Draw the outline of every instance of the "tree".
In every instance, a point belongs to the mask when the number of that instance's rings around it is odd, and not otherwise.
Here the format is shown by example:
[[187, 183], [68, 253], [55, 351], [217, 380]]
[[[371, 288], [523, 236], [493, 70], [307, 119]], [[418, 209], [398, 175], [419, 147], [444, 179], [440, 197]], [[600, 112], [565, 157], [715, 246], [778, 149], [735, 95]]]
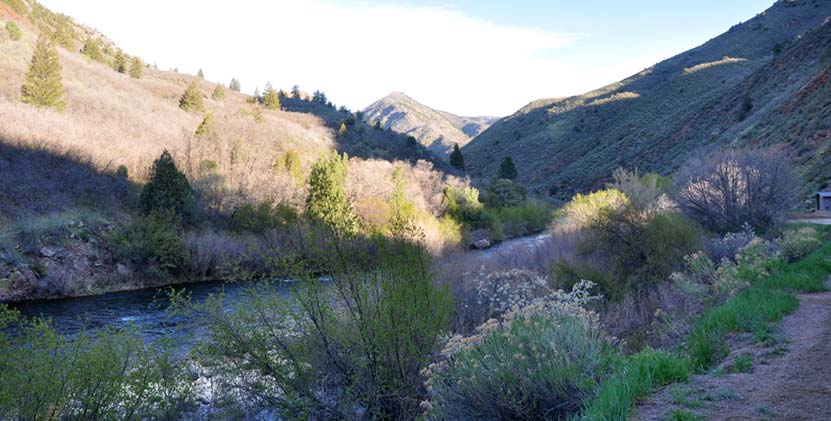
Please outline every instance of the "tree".
[[737, 118], [740, 123], [745, 120], [749, 114], [753, 107], [752, 101], [749, 95], [745, 95], [742, 101]]
[[10, 39], [13, 41], [19, 41], [22, 37], [22, 33], [18, 25], [13, 21], [8, 21], [5, 26], [5, 27]]
[[347, 132], [348, 132], [347, 127], [345, 122], [341, 122], [338, 132], [339, 136], [342, 137], [346, 136]]
[[202, 79], [204, 79], [204, 73], [202, 69], [200, 68], [197, 73], [197, 76]]
[[511, 180], [515, 180], [518, 174], [515, 166], [511, 157], [507, 155], [503, 160], [500, 166], [499, 174], [499, 178]]
[[296, 99], [300, 99], [301, 95], [301, 93], [299, 85], [294, 85], [292, 88], [291, 93], [292, 97]]
[[266, 109], [273, 110], [278, 110], [281, 108], [280, 99], [277, 91], [272, 87], [271, 83], [267, 83], [264, 95], [262, 101]]
[[196, 81], [192, 81], [187, 88], [180, 99], [179, 104], [180, 108], [186, 111], [195, 111], [204, 112], [204, 99]]
[[301, 162], [298, 154], [293, 149], [289, 149], [284, 155], [278, 158], [275, 167], [276, 170], [285, 172], [291, 175], [297, 182], [302, 184], [304, 180], [304, 175], [303, 175]]
[[779, 151], [754, 149], [729, 149], [690, 159], [678, 173], [679, 193], [677, 200], [684, 212], [706, 228], [719, 233], [742, 231], [743, 224], [748, 224], [760, 233], [782, 221], [783, 214], [794, 205], [794, 196], [800, 185], [787, 156]]
[[356, 216], [352, 211], [349, 201], [347, 200], [345, 184], [349, 163], [348, 155], [341, 156], [334, 152], [330, 157], [321, 159], [313, 165], [309, 178], [309, 192], [306, 204], [306, 215], [313, 220], [322, 222], [329, 227], [339, 236], [347, 236], [357, 233], [358, 221]]
[[455, 144], [452, 152], [450, 156], [450, 164], [454, 167], [460, 170], [464, 171], [465, 169], [464, 158], [458, 144]]
[[123, 74], [127, 72], [128, 68], [127, 69], [127, 64], [126, 57], [123, 52], [119, 50], [116, 54], [114, 63], [113, 64], [113, 68], [118, 72]]
[[129, 73], [132, 78], [139, 79], [143, 78], [143, 73], [144, 63], [137, 57], [133, 57], [131, 61]]
[[241, 90], [241, 84], [239, 80], [235, 78], [232, 78], [230, 83], [229, 84], [229, 89], [232, 91], [236, 92], [240, 92]]
[[394, 188], [389, 200], [389, 204], [391, 212], [389, 224], [391, 234], [396, 237], [406, 236], [414, 231], [415, 227], [413, 221], [415, 214], [415, 206], [407, 197], [407, 181], [402, 168], [399, 166], [394, 170], [393, 177]]
[[223, 86], [221, 85], [217, 85], [214, 90], [212, 94], [212, 99], [215, 100], [221, 100], [225, 98], [226, 94], [226, 93]]
[[158, 214], [190, 218], [193, 214], [194, 196], [193, 191], [184, 174], [179, 171], [173, 159], [167, 150], [164, 150], [160, 157], [151, 166], [149, 180], [142, 189], [139, 198], [140, 209], [145, 214]]
[[52, 108], [59, 111], [64, 110], [65, 106], [63, 99], [64, 88], [62, 84], [62, 69], [55, 46], [49, 38], [42, 34], [38, 39], [31, 60], [30, 66], [21, 89], [21, 100], [38, 108]]
[[327, 98], [324, 92], [316, 90], [313, 95], [313, 102], [316, 102], [322, 104], [327, 104]]
[[83, 54], [92, 60], [99, 62], [103, 60], [103, 56], [101, 50], [98, 40], [91, 37], [88, 37], [85, 42], [82, 50], [82, 54]]
[[195, 132], [195, 136], [198, 138], [206, 138], [210, 136], [214, 133], [214, 117], [212, 113], [207, 113], [203, 120]]

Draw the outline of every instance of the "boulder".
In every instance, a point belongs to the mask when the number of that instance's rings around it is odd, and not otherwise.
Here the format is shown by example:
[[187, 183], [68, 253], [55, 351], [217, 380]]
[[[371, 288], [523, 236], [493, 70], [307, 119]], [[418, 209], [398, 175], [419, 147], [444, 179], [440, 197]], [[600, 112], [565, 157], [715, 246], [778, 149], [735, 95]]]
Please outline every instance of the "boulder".
[[42, 247], [40, 250], [40, 254], [45, 257], [53, 257], [56, 253], [54, 250], [48, 247]]
[[124, 276], [130, 275], [132, 273], [130, 269], [126, 265], [119, 263], [116, 266], [116, 270], [117, 274]]
[[487, 239], [481, 239], [479, 240], [478, 240], [473, 243], [473, 247], [480, 250], [489, 248], [491, 246], [491, 242]]

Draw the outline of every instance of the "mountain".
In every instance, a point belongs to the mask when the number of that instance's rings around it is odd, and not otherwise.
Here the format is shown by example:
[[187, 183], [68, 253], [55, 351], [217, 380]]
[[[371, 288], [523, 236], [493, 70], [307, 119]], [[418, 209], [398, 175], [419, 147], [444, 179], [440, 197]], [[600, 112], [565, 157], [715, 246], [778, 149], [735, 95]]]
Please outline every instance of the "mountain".
[[372, 124], [379, 122], [384, 128], [413, 137], [421, 144], [427, 147], [438, 156], [447, 158], [455, 145], [464, 146], [473, 138], [479, 135], [498, 119], [494, 117], [462, 117], [449, 113], [432, 109], [399, 92], [394, 92], [368, 106], [364, 111], [364, 120]]
[[831, 53], [829, 49], [831, 2], [816, 0], [782, 0], [758, 15], [700, 46], [657, 64], [619, 82], [579, 96], [534, 101], [514, 114], [499, 121], [463, 148], [467, 169], [472, 175], [489, 176], [496, 172], [503, 157], [511, 155], [519, 170], [519, 180], [536, 190], [562, 198], [601, 185], [617, 167], [624, 167], [670, 174], [693, 153], [726, 145], [760, 144], [788, 148], [813, 187], [827, 183], [831, 174], [827, 164], [831, 161], [829, 130], [828, 76]]

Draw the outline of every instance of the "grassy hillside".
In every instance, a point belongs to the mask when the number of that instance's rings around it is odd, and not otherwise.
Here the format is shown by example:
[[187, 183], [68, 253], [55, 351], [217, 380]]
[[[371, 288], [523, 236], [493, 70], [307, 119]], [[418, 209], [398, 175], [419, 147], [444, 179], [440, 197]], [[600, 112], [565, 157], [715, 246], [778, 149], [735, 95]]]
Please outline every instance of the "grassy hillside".
[[463, 146], [490, 126], [498, 118], [490, 117], [461, 117], [446, 112], [434, 110], [399, 92], [394, 92], [372, 104], [364, 110], [364, 120], [372, 124], [379, 122], [382, 127], [399, 133], [414, 137], [419, 143], [427, 147], [436, 155], [447, 158], [452, 150], [455, 143]]
[[[831, 3], [813, 0], [778, 1], [766, 11], [698, 47], [669, 59], [615, 84], [575, 97], [534, 101], [513, 115], [499, 121], [463, 149], [468, 170], [474, 175], [489, 176], [495, 173], [504, 156], [511, 156], [517, 164], [520, 180], [536, 190], [563, 197], [601, 185], [618, 166], [668, 174], [673, 172], [695, 149], [752, 140], [755, 130], [763, 130], [764, 125], [782, 127], [780, 117], [771, 114], [825, 69], [827, 50], [804, 48], [811, 38], [808, 34], [820, 27], [831, 13]], [[803, 129], [789, 143], [801, 145], [818, 130], [789, 119]], [[801, 120], [828, 120], [827, 110], [815, 107], [810, 110], [815, 115]], [[751, 110], [740, 116], [746, 96], [750, 96]], [[769, 127], [768, 143], [780, 142]], [[777, 82], [756, 86], [767, 77], [777, 78]], [[721, 127], [713, 127], [716, 119], [705, 116], [717, 116]]]

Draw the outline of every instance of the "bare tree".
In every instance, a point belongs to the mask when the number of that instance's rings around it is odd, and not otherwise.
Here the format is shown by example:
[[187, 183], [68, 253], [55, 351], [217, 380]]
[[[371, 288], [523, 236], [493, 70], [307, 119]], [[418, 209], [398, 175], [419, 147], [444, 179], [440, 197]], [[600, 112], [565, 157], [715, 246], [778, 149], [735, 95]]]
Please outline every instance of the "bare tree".
[[705, 156], [692, 158], [679, 171], [676, 179], [679, 185], [678, 203], [687, 214], [707, 228], [720, 233], [741, 231], [743, 224], [748, 224], [758, 231], [764, 231], [780, 221], [785, 211], [792, 207], [799, 185], [798, 180], [786, 155], [779, 151], [755, 149], [724, 149]]

